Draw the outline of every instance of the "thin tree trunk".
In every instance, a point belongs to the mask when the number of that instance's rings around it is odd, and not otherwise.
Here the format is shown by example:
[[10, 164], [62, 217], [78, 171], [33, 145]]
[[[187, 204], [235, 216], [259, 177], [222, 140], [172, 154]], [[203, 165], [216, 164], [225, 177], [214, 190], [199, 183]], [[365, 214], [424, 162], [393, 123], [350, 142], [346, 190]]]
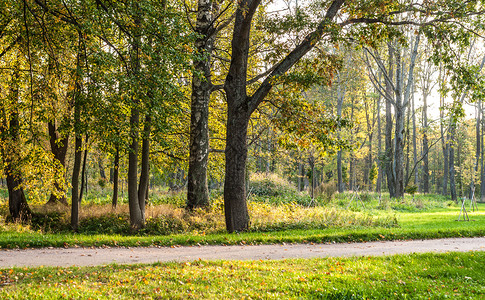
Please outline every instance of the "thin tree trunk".
[[377, 116], [378, 138], [378, 174], [376, 184], [376, 192], [380, 194], [381, 193], [382, 177], [383, 179], [382, 172], [383, 172], [382, 167], [382, 163], [381, 159], [382, 153], [382, 139], [381, 118], [381, 95], [379, 95], [377, 102]]
[[142, 156], [140, 176], [138, 192], [138, 196], [139, 206], [141, 211], [141, 215], [145, 217], [145, 201], [147, 197], [148, 190], [149, 174], [149, 157], [150, 145], [151, 123], [151, 117], [147, 114], [145, 117], [144, 132], [142, 142]]
[[424, 92], [423, 97], [423, 145], [422, 145], [424, 157], [423, 158], [423, 193], [429, 193], [429, 160], [428, 155], [429, 149], [428, 142], [428, 138], [427, 134], [429, 129], [428, 130], [427, 109], [427, 98], [428, 94]]
[[[417, 134], [416, 125], [415, 104], [414, 94], [413, 92], [412, 99], [412, 112], [413, 140], [412, 139], [413, 147], [413, 164], [415, 167], [418, 163], [417, 152]], [[414, 172], [414, 186], [418, 187], [418, 173], [419, 173], [417, 169], [415, 169]]]
[[396, 184], [392, 166], [393, 156], [392, 129], [393, 129], [392, 114], [392, 104], [390, 99], [394, 98], [392, 90], [393, 90], [392, 84], [393, 72], [393, 64], [392, 62], [394, 58], [392, 46], [389, 42], [388, 47], [389, 65], [388, 72], [388, 76], [386, 77], [385, 84], [386, 101], [385, 105], [386, 109], [386, 116], [385, 139], [385, 168], [387, 180], [387, 184], [389, 192], [390, 197], [392, 198], [396, 197]]
[[483, 124], [485, 119], [483, 116], [483, 106], [481, 100], [480, 101], [480, 110], [482, 115], [481, 122], [481, 128], [480, 141], [482, 146], [481, 149], [481, 163], [480, 161], [481, 166], [480, 171], [481, 169], [480, 175], [481, 173], [480, 180], [480, 202], [485, 202], [485, 173], [484, 166], [485, 168], [484, 161], [485, 148], [484, 145], [484, 137], [483, 139], [484, 133], [484, 124]]
[[[342, 151], [340, 148], [337, 153], [337, 178], [338, 192], [341, 193], [344, 191], [344, 186], [342, 170]], [[342, 84], [340, 76], [340, 72], [337, 76], [338, 80], [337, 91], [337, 117], [341, 118], [342, 114], [343, 102], [345, 95], [345, 91], [342, 91], [341, 84]], [[338, 129], [338, 136], [340, 136], [340, 129]]]
[[[79, 227], [79, 209], [80, 205], [79, 196], [79, 178], [81, 166], [82, 154], [82, 138], [79, 133], [76, 133], [75, 142], [75, 153], [71, 183], [72, 187], [71, 194], [71, 226], [73, 231], [77, 232]], [[75, 114], [79, 114], [77, 106], [75, 109], [76, 110]], [[78, 117], [75, 117], [75, 120], [79, 121]]]
[[480, 139], [480, 135], [481, 113], [481, 99], [479, 99], [476, 109], [476, 124], [475, 128], [476, 138], [476, 142], [475, 163], [472, 176], [471, 175], [471, 180], [469, 190], [469, 197], [470, 199], [474, 198], [477, 199], [478, 192], [476, 188], [475, 187], [475, 178], [477, 175], [479, 167], [480, 161], [481, 146]]
[[87, 159], [88, 151], [87, 147], [88, 141], [88, 136], [86, 133], [85, 139], [85, 143], [86, 147], [84, 151], [82, 166], [81, 175], [81, 179], [80, 192], [78, 201], [81, 202], [83, 197], [84, 191], [88, 192], [87, 191], [87, 175], [86, 171]]
[[114, 160], [113, 175], [113, 187], [112, 204], [113, 208], [116, 208], [118, 203], [118, 196], [119, 176], [119, 157], [120, 159], [119, 150], [119, 146], [116, 147], [116, 152]]
[[454, 147], [455, 149], [454, 139], [456, 135], [456, 125], [452, 124], [450, 131], [449, 155], [449, 171], [450, 191], [451, 197], [453, 201], [457, 202], [456, 186], [455, 179], [454, 155]]

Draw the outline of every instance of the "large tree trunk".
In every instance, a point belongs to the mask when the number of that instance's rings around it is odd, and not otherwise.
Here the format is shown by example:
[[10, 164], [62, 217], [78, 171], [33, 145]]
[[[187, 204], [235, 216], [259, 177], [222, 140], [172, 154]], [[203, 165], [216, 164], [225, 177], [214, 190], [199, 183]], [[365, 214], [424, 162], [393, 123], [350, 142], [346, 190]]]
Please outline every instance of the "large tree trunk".
[[249, 215], [247, 209], [245, 183], [245, 176], [247, 152], [247, 145], [246, 141], [247, 135], [247, 128], [249, 120], [249, 114], [241, 107], [238, 109], [228, 105], [227, 133], [225, 154], [226, 160], [224, 191], [224, 199], [226, 227], [228, 232], [244, 231], [248, 229], [249, 223]]
[[[54, 159], [58, 161], [63, 168], [62, 172], [65, 172], [66, 159], [66, 155], [68, 146], [68, 136], [60, 137], [58, 131], [55, 120], [48, 122], [48, 126], [49, 140], [51, 148], [51, 152], [54, 154]], [[64, 191], [61, 187], [58, 182], [54, 182], [54, 188], [56, 192], [51, 194], [47, 204], [52, 204], [61, 203], [68, 206], [67, 198]]]
[[2, 102], [0, 107], [2, 110], [0, 125], [0, 149], [4, 166], [4, 173], [6, 177], [8, 193], [9, 197], [8, 202], [10, 215], [14, 221], [21, 221], [28, 220], [31, 215], [31, 211], [27, 203], [22, 184], [22, 175], [19, 167], [20, 157], [20, 118], [18, 110], [19, 102], [19, 71], [17, 62], [12, 78], [10, 93], [7, 97], [7, 101]]
[[187, 208], [192, 209], [198, 207], [203, 207], [209, 205], [209, 197], [207, 181], [207, 167], [209, 151], [209, 130], [208, 126], [209, 114], [209, 104], [212, 87], [211, 78], [211, 58], [214, 41], [213, 28], [213, 0], [199, 0], [196, 26], [196, 30], [198, 37], [195, 42], [195, 46], [197, 50], [197, 58], [194, 59], [194, 74], [192, 80], [191, 115], [190, 133], [188, 181], [187, 192]]
[[130, 224], [133, 230], [137, 230], [144, 227], [145, 220], [140, 205], [138, 195], [138, 159], [139, 141], [138, 143], [139, 135], [138, 129], [139, 123], [139, 113], [138, 109], [134, 108], [131, 113], [130, 121], [131, 125], [131, 137], [132, 141], [130, 145], [128, 169], [128, 181], [127, 185], [128, 189], [129, 209], [130, 213]]
[[[132, 230], [137, 231], [145, 226], [145, 215], [143, 214], [144, 208], [140, 207], [140, 203], [145, 201], [140, 201], [138, 190], [138, 165], [139, 141], [140, 111], [139, 112], [140, 98], [138, 92], [133, 85], [133, 90], [132, 100], [133, 106], [131, 110], [130, 121], [130, 133], [131, 143], [129, 148], [128, 167], [128, 181], [127, 185], [128, 189], [129, 211], [130, 215], [130, 223]], [[135, 79], [139, 79], [141, 67], [140, 57], [141, 34], [140, 29], [141, 23], [140, 10], [138, 2], [132, 2], [132, 15], [134, 26], [133, 34], [131, 42], [130, 56], [131, 62], [131, 76]]]
[[329, 21], [333, 20], [345, 0], [336, 0], [332, 2], [324, 18], [315, 31], [307, 35], [302, 42], [281, 61], [264, 80], [252, 96], [248, 98], [246, 84], [247, 76], [250, 34], [252, 19], [262, 0], [242, 0], [237, 2], [238, 6], [236, 12], [231, 46], [232, 46], [231, 62], [224, 86], [227, 98], [228, 107], [226, 133], [226, 170], [224, 188], [224, 198], [226, 222], [228, 232], [247, 230], [249, 223], [249, 217], [246, 203], [245, 176], [247, 152], [246, 138], [248, 125], [251, 113], [254, 112], [270, 91], [276, 79], [287, 71], [310, 50], [314, 47], [315, 43], [323, 34]]
[[11, 113], [9, 123], [9, 129], [8, 131], [2, 128], [1, 133], [7, 132], [7, 141], [3, 141], [6, 149], [2, 151], [4, 164], [4, 171], [6, 175], [7, 186], [9, 198], [9, 209], [10, 215], [14, 221], [22, 221], [27, 220], [31, 217], [31, 212], [26, 200], [25, 194], [23, 189], [21, 173], [17, 165], [20, 160], [18, 151], [20, 146], [19, 141], [19, 130], [20, 128], [19, 115], [16, 109]]

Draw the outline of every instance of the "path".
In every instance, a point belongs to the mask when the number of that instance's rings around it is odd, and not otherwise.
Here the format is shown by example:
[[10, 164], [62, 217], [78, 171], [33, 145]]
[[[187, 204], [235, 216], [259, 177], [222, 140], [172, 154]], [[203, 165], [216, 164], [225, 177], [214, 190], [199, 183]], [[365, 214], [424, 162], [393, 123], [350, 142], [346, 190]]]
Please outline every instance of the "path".
[[299, 244], [240, 246], [199, 246], [170, 248], [166, 247], [114, 248], [54, 248], [15, 250], [0, 250], [0, 268], [31, 266], [81, 266], [100, 265], [113, 263], [124, 264], [164, 262], [174, 261], [215, 260], [258, 260], [294, 258], [299, 258], [355, 256], [370, 256], [415, 253], [432, 252], [443, 252], [456, 251], [460, 252], [475, 251], [485, 251], [485, 237], [478, 238], [462, 238], [404, 241], [390, 241], [359, 243], [329, 244]]

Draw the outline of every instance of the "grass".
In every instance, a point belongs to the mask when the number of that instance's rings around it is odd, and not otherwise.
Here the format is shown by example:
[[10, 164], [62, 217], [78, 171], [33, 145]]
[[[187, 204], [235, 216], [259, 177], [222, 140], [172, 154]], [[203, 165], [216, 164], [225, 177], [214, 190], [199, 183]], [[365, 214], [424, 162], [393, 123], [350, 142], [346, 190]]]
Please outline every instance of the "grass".
[[[67, 232], [59, 233], [44, 233], [40, 231], [26, 230], [11, 228], [0, 233], [0, 248], [14, 248], [43, 247], [52, 246], [56, 247], [73, 246], [139, 246], [160, 245], [164, 246], [179, 245], [218, 244], [268, 244], [285, 242], [290, 243], [323, 242], [349, 242], [387, 240], [426, 239], [436, 238], [485, 236], [485, 204], [479, 204], [479, 212], [470, 213], [471, 222], [456, 221], [459, 213], [459, 208], [455, 207], [429, 210], [421, 212], [395, 212], [399, 227], [352, 227], [342, 228], [338, 227], [315, 229], [293, 229], [266, 231], [265, 232], [257, 231], [234, 234], [229, 234], [221, 232], [209, 234], [204, 232], [195, 232], [166, 235], [131, 235], [109, 234], [75, 234]], [[13, 224], [12, 226], [21, 226]]]
[[9, 299], [208, 299], [301, 299], [305, 298], [330, 299], [483, 299], [485, 292], [485, 252], [471, 252], [469, 253], [421, 254], [376, 257], [328, 258], [304, 260], [294, 259], [275, 261], [203, 261], [141, 265], [110, 265], [94, 267], [45, 268], [17, 268], [0, 270], [0, 298]]
[[254, 244], [324, 242], [344, 242], [455, 237], [485, 236], [485, 204], [479, 204], [479, 212], [470, 213], [471, 222], [456, 221], [460, 208], [445, 197], [437, 195], [417, 195], [414, 200], [408, 195], [403, 199], [390, 199], [385, 195], [379, 200], [377, 194], [362, 192], [357, 199], [353, 193], [334, 194], [330, 191], [321, 191], [322, 198], [312, 200], [305, 194], [299, 192], [287, 182], [280, 178], [256, 174], [251, 181], [253, 185], [248, 206], [251, 218], [251, 231], [232, 235], [225, 232], [222, 194], [215, 191], [212, 196], [213, 203], [209, 209], [188, 212], [183, 209], [185, 193], [171, 194], [164, 191], [152, 190], [150, 204], [147, 208], [147, 227], [136, 234], [130, 234], [128, 206], [123, 199], [116, 210], [112, 210], [107, 189], [98, 192], [92, 188], [80, 208], [80, 233], [72, 234], [69, 225], [69, 210], [65, 207], [47, 207], [40, 205], [31, 205], [36, 214], [30, 226], [4, 223], [8, 211], [6, 200], [0, 201], [0, 248], [18, 248], [82, 246], [125, 246], [221, 244]]

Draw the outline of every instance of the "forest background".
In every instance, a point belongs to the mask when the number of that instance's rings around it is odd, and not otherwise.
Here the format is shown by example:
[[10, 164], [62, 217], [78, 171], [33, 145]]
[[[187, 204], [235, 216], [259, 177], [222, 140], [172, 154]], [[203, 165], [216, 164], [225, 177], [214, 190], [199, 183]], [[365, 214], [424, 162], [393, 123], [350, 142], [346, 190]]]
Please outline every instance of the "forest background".
[[482, 35], [483, 2], [428, 1], [417, 3], [402, 1], [281, 1], [120, 1], [4, 1], [0, 19], [0, 108], [1, 182], [11, 218], [29, 220], [32, 216], [31, 206], [60, 203], [66, 212], [70, 203], [71, 228], [78, 231], [80, 202], [89, 192], [110, 201], [113, 207], [128, 202], [130, 227], [137, 231], [146, 225], [145, 208], [163, 193], [183, 191], [183, 206], [189, 210], [223, 204], [227, 231], [245, 231], [250, 227], [247, 199], [264, 194], [270, 175], [256, 175], [273, 173], [288, 181], [300, 192], [308, 192], [308, 205], [328, 202], [337, 191], [374, 191], [383, 197], [402, 198], [405, 193], [433, 193], [447, 195], [454, 201], [466, 197], [485, 201], [483, 131], [483, 65], [485, 58]]

